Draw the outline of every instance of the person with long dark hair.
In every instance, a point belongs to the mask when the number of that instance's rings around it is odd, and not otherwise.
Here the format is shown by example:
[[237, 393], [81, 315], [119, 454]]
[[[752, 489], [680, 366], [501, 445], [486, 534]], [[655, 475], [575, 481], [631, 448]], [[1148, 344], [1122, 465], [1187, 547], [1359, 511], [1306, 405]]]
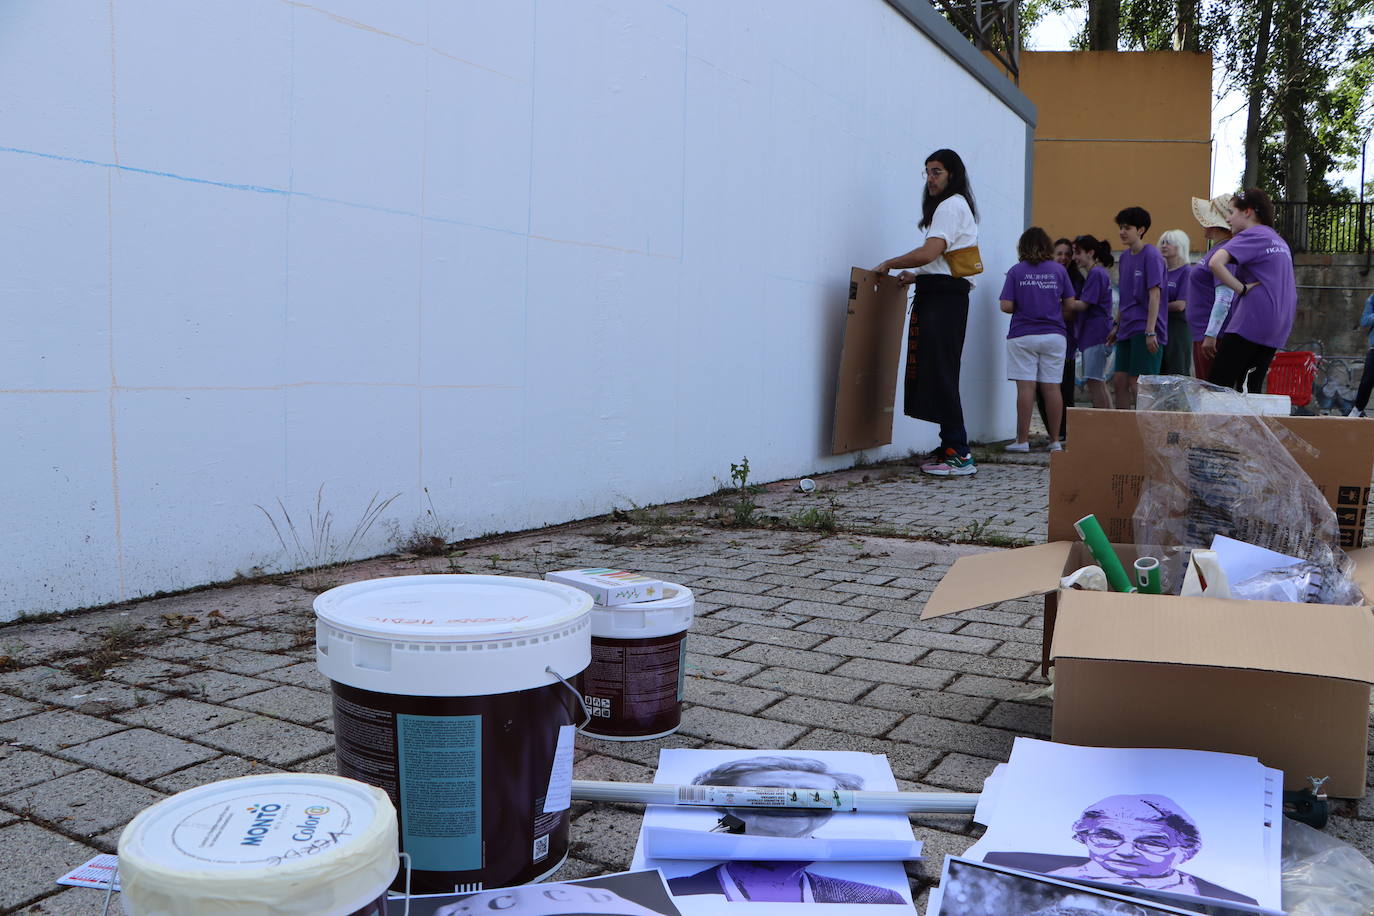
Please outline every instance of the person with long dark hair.
[[918, 248], [880, 263], [874, 270], [880, 274], [898, 268], [901, 282], [915, 285], [908, 341], [908, 360], [904, 391], [904, 413], [940, 425], [940, 447], [921, 468], [924, 473], [940, 476], [971, 476], [978, 471], [970, 450], [959, 392], [960, 368], [968, 314], [968, 296], [973, 283], [964, 276], [955, 276], [946, 255], [977, 246], [976, 206], [963, 160], [954, 150], [939, 149], [926, 158], [922, 218], [918, 226], [926, 238]]
[[1074, 330], [1078, 348], [1083, 355], [1085, 385], [1094, 408], [1103, 409], [1111, 407], [1107, 386], [1109, 350], [1107, 343], [1112, 327], [1112, 281], [1107, 269], [1113, 265], [1114, 259], [1110, 244], [1091, 235], [1079, 235], [1073, 242], [1076, 261], [1086, 277], [1074, 307], [1076, 314]]
[[1296, 316], [1297, 292], [1290, 247], [1273, 228], [1275, 208], [1267, 193], [1257, 188], [1246, 189], [1232, 197], [1228, 221], [1235, 235], [1209, 259], [1209, 268], [1222, 285], [1235, 292], [1229, 323], [1219, 339], [1210, 378], [1211, 383], [1254, 393], [1261, 392], [1274, 354], [1286, 342]]

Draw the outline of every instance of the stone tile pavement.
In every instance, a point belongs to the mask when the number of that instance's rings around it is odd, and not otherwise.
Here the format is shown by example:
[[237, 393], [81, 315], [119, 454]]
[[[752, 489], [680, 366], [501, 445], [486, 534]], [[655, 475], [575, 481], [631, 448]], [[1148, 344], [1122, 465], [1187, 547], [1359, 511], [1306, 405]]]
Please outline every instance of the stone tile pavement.
[[[113, 851], [121, 829], [140, 809], [174, 792], [219, 779], [276, 769], [327, 773], [333, 766], [329, 697], [313, 662], [312, 599], [318, 590], [346, 581], [419, 572], [456, 572], [537, 576], [552, 569], [601, 564], [649, 571], [697, 590], [697, 618], [688, 640], [687, 706], [681, 731], [660, 741], [625, 743], [578, 738], [577, 778], [648, 781], [660, 747], [704, 747], [850, 749], [885, 753], [905, 789], [974, 792], [1017, 735], [1047, 736], [1050, 707], [1025, 696], [1038, 687], [1039, 605], [1021, 600], [921, 624], [918, 610], [955, 557], [988, 547], [947, 542], [1037, 540], [1044, 530], [1047, 474], [1040, 460], [985, 464], [974, 479], [922, 479], [900, 466], [865, 468], [824, 476], [811, 496], [790, 492], [793, 481], [774, 484], [758, 495], [759, 512], [798, 526], [830, 513], [839, 531], [730, 527], [711, 519], [721, 508], [701, 501], [468, 544], [447, 556], [382, 558], [287, 581], [251, 582], [0, 628], [0, 912], [90, 914], [99, 912], [101, 893], [54, 886], [56, 876], [99, 851]], [[640, 818], [635, 807], [576, 804], [567, 878], [626, 867]], [[978, 835], [968, 817], [914, 818], [929, 859], [908, 869], [921, 901], [946, 854], [962, 852]], [[1330, 830], [1374, 853], [1374, 801], [1344, 807]]]

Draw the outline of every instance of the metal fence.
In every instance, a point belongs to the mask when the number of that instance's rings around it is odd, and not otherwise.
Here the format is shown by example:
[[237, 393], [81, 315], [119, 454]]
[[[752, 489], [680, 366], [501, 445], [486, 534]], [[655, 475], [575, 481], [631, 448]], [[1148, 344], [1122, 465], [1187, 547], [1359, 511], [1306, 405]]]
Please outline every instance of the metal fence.
[[1344, 252], [1369, 253], [1374, 235], [1374, 202], [1356, 203], [1317, 203], [1281, 201], [1276, 203], [1276, 227], [1295, 252], [1340, 253]]

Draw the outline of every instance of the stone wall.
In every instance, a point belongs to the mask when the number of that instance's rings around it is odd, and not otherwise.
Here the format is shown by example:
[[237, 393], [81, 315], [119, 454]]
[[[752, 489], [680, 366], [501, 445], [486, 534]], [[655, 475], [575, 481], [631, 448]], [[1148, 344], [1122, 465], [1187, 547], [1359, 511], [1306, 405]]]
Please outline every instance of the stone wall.
[[1295, 255], [1295, 272], [1299, 290], [1299, 308], [1296, 322], [1289, 339], [1289, 347], [1298, 347], [1314, 340], [1322, 341], [1326, 355], [1363, 355], [1368, 347], [1368, 333], [1356, 328], [1365, 300], [1374, 290], [1374, 270], [1362, 275], [1366, 262], [1365, 255], [1347, 254], [1309, 254]]

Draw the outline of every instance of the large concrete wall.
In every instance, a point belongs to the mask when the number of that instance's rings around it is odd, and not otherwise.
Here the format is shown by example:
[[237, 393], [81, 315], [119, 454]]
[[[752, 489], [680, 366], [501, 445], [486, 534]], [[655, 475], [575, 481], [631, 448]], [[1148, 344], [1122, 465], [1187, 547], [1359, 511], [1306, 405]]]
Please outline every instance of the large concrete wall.
[[[1015, 412], [1002, 370], [1005, 321], [994, 299], [1023, 223], [1025, 125], [1019, 117], [885, 2], [788, 2], [471, 0], [185, 2], [181, 0], [13, 0], [0, 7], [0, 292], [8, 315], [0, 346], [0, 422], [5, 432], [0, 618], [98, 604], [289, 566], [303, 558], [280, 547], [261, 508], [287, 507], [310, 552], [309, 516], [318, 496], [343, 542], [371, 497], [399, 495], [351, 555], [382, 554], [432, 511], [449, 538], [533, 526], [707, 492], [743, 454], [760, 480], [851, 464], [827, 453], [835, 378], [850, 265], [868, 266], [913, 246], [924, 154], [949, 145], [967, 157], [980, 203], [987, 277], [974, 295], [964, 396], [974, 436], [1009, 436]], [[890, 456], [933, 445], [933, 426], [900, 418]]]
[[1296, 281], [1299, 286], [1299, 310], [1287, 345], [1291, 348], [1305, 346], [1314, 341], [1320, 341], [1327, 355], [1352, 356], [1362, 357], [1368, 349], [1369, 329], [1358, 329], [1357, 325], [1366, 300], [1374, 291], [1374, 272], [1361, 275], [1366, 262], [1363, 254], [1303, 254], [1294, 255]]
[[1053, 238], [1090, 234], [1109, 240], [1115, 250], [1121, 247], [1113, 215], [1127, 206], [1142, 206], [1152, 214], [1152, 226], [1147, 238], [1152, 242], [1166, 229], [1181, 228], [1189, 234], [1196, 252], [1206, 248], [1189, 204], [1192, 197], [1208, 198], [1211, 185], [1211, 110], [1212, 63], [1210, 55], [1179, 52], [1029, 52], [1022, 54], [1020, 88], [1037, 104], [1033, 222], [1047, 229]]

